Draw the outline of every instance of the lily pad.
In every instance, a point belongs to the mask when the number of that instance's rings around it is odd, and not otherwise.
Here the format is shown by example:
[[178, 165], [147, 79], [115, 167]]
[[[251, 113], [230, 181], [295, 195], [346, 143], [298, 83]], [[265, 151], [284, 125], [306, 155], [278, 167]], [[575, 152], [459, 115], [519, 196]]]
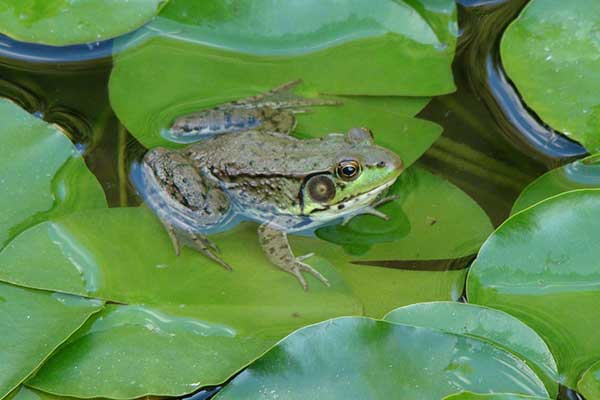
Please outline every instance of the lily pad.
[[596, 333], [600, 327], [600, 312], [597, 305], [600, 300], [600, 248], [593, 242], [600, 228], [596, 222], [600, 216], [600, 190], [584, 189], [564, 193], [541, 202], [511, 217], [493, 233], [482, 247], [469, 273], [467, 284], [467, 295], [470, 302], [484, 305], [506, 311], [530, 326], [545, 340], [557, 362], [561, 383], [574, 389], [580, 375], [592, 363], [600, 358], [600, 345]]
[[[103, 299], [132, 306], [117, 306], [107, 308], [44, 366], [30, 384], [50, 393], [78, 397], [136, 398], [150, 393], [158, 395], [184, 395], [206, 385], [220, 384], [290, 332], [302, 326], [335, 316], [362, 314], [362, 308], [328, 261], [319, 257], [310, 261], [332, 282], [330, 289], [308, 276], [311, 292], [305, 293], [293, 278], [270, 265], [259, 248], [254, 226], [247, 224], [214, 238], [235, 270], [230, 273], [193, 250], [185, 249], [178, 258], [163, 227], [149, 210], [142, 208], [116, 208], [73, 214], [40, 224], [26, 231], [8, 245], [1, 256], [7, 263], [0, 262], [3, 277], [22, 284]], [[102, 230], [98, 231], [98, 221], [102, 221]], [[104, 371], [98, 380], [98, 371]], [[193, 356], [183, 357], [186, 352]]]
[[561, 193], [576, 189], [593, 188], [600, 188], [600, 154], [596, 154], [552, 170], [543, 175], [534, 181], [525, 188], [516, 201], [511, 212], [513, 214], [522, 210], [538, 202]]
[[432, 302], [411, 305], [396, 309], [385, 316], [384, 320], [391, 322], [423, 327], [430, 327], [443, 331], [482, 339], [514, 354], [528, 364], [544, 382], [551, 398], [556, 398], [558, 391], [558, 381], [557, 367], [553, 357], [547, 346], [535, 331], [517, 319], [504, 312], [472, 304], [453, 302]]
[[133, 31], [149, 21], [158, 13], [168, 0], [97, 0], [0, 0], [0, 32], [17, 40], [59, 46], [95, 42], [112, 38]]
[[600, 17], [600, 3], [594, 0], [586, 0], [567, 2], [559, 0], [532, 0], [525, 7], [518, 18], [508, 27], [502, 39], [501, 48], [502, 62], [510, 78], [516, 85], [525, 102], [550, 126], [582, 144], [592, 152], [600, 150], [600, 79], [597, 73], [600, 63], [600, 48], [597, 41], [598, 28], [597, 22]]
[[17, 234], [29, 227], [47, 218], [76, 210], [107, 207], [103, 191], [97, 180], [86, 167], [85, 163], [73, 144], [58, 127], [46, 123], [28, 113], [15, 104], [5, 99], [0, 99], [0, 150], [3, 155], [0, 161], [0, 181], [4, 193], [0, 198], [0, 207], [3, 211], [0, 217], [0, 247]]
[[395, 324], [363, 318], [339, 318], [304, 328], [290, 335], [230, 382], [215, 398], [220, 400], [277, 398], [296, 399], [384, 399], [397, 398], [400, 392], [403, 398], [440, 398], [459, 389], [490, 392], [513, 392], [542, 396], [547, 396], [544, 386], [535, 374], [519, 359], [483, 341], [430, 329]]
[[[335, 107], [319, 107], [313, 114], [333, 113], [341, 126], [330, 127], [337, 131], [347, 124], [365, 126], [362, 120], [372, 114], [381, 115], [380, 134], [397, 134], [403, 131], [389, 120], [400, 113], [409, 118], [425, 105], [427, 99], [412, 97], [437, 95], [454, 91], [450, 65], [453, 57], [456, 37], [456, 9], [452, 0], [429, 1], [378, 0], [367, 3], [356, 0], [312, 0], [277, 4], [264, 0], [245, 0], [236, 2], [176, 0], [168, 6], [157, 20], [136, 35], [119, 40], [117, 46], [122, 48], [116, 56], [109, 87], [112, 106], [129, 131], [146, 146], [169, 145], [169, 141], [160, 134], [177, 116], [260, 93], [296, 79], [303, 79], [304, 83], [298, 90], [298, 94], [307, 97], [324, 95], [412, 96], [388, 101], [391, 108], [388, 112], [378, 99], [357, 97], [358, 105]], [[326, 127], [315, 126], [317, 135], [326, 133]]]
[[0, 355], [0, 398], [4, 397], [32, 374], [51, 354], [63, 342], [87, 320], [89, 316], [99, 311], [103, 305], [101, 301], [83, 299], [78, 297], [22, 288], [6, 284], [0, 282], [0, 315], [2, 319], [0, 326], [0, 344], [2, 348]]
[[[229, 273], [193, 250], [185, 249], [177, 258], [162, 224], [145, 208], [119, 208], [75, 213], [40, 224], [22, 233], [0, 253], [0, 279], [26, 286], [53, 290], [99, 298], [131, 306], [111, 306], [49, 361], [30, 384], [45, 391], [77, 397], [104, 396], [114, 398], [131, 398], [148, 394], [177, 395], [188, 393], [202, 386], [221, 383], [290, 332], [302, 326], [335, 316], [364, 314], [379, 316], [393, 308], [417, 301], [456, 298], [462, 293], [465, 270], [443, 272], [435, 271], [411, 271], [351, 264], [357, 257], [348, 254], [339, 246], [311, 237], [292, 237], [292, 247], [297, 254], [310, 250], [317, 254], [308, 261], [331, 281], [330, 289], [308, 276], [310, 291], [305, 294], [293, 278], [269, 264], [258, 245], [255, 224], [243, 224], [230, 231], [210, 237], [221, 247], [224, 259], [235, 268]], [[401, 205], [411, 220], [413, 231], [399, 242], [378, 244], [365, 255], [378, 258], [380, 245], [386, 257], [391, 254], [409, 257], [451, 257], [472, 253], [489, 233], [491, 225], [484, 213], [465, 194], [445, 181], [417, 168], [414, 173], [407, 173], [403, 187], [408, 191]], [[234, 334], [223, 342], [209, 333], [199, 339], [195, 333], [183, 331], [196, 328], [199, 323], [208, 329], [216, 325]], [[151, 327], [167, 320], [179, 321], [170, 327], [151, 331], [137, 321], [152, 313], [159, 315]], [[109, 366], [114, 369], [101, 380], [95, 378], [97, 367], [105, 371]], [[456, 224], [468, 215], [472, 223], [457, 231]], [[439, 237], [446, 237], [444, 247], [430, 245]], [[191, 358], [173, 355], [188, 351], [195, 355]], [[189, 337], [195, 337], [195, 353], [190, 348]], [[178, 379], [163, 372], [171, 369], [179, 375]], [[178, 332], [175, 336], [163, 335], [165, 329]], [[438, 223], [430, 224], [434, 215], [440, 218]], [[132, 321], [131, 326], [118, 325], [123, 321]], [[140, 351], [155, 347], [165, 351]], [[110, 319], [110, 312], [124, 317]], [[100, 318], [116, 322], [112, 324], [100, 322]], [[93, 351], [85, 344], [94, 340]], [[231, 354], [238, 344], [244, 349]], [[103, 222], [99, 232], [97, 221]]]
[[482, 393], [462, 392], [458, 393], [444, 397], [443, 400], [550, 400], [550, 397], [541, 397], [525, 395], [510, 393]]
[[587, 399], [595, 399], [600, 398], [600, 361], [592, 365], [581, 377], [577, 385], [578, 391]]

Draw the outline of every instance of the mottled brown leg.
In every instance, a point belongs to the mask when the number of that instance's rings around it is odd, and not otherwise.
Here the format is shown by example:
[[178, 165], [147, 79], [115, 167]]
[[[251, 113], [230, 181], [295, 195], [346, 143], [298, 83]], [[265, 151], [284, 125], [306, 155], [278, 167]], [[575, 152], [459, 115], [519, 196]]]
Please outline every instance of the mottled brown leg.
[[286, 233], [276, 229], [267, 223], [260, 226], [258, 230], [259, 240], [265, 254], [272, 263], [283, 270], [295, 276], [299, 281], [305, 291], [309, 288], [302, 272], [306, 272], [310, 273], [326, 285], [330, 286], [328, 280], [314, 268], [302, 261], [313, 255], [313, 253], [298, 257], [295, 257], [289, 244]]

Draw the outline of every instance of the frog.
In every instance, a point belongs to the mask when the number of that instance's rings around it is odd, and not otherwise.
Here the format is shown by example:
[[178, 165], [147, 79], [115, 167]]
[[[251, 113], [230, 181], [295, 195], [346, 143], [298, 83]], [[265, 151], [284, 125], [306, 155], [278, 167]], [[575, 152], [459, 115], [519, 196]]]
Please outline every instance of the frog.
[[194, 138], [194, 142], [182, 148], [174, 149], [159, 147], [149, 150], [139, 164], [136, 188], [144, 201], [163, 224], [178, 256], [183, 245], [192, 247], [229, 271], [233, 268], [221, 257], [219, 248], [207, 237], [211, 234], [224, 231], [243, 221], [252, 221], [258, 224], [258, 243], [271, 264], [295, 276], [304, 290], [309, 290], [304, 273], [310, 274], [329, 287], [329, 280], [305, 261], [315, 253], [296, 256], [289, 243], [288, 234], [309, 234], [321, 227], [336, 223], [346, 223], [356, 215], [369, 214], [388, 220], [376, 207], [397, 198], [385, 194], [403, 171], [403, 162], [395, 152], [374, 143], [374, 134], [366, 127], [354, 127], [345, 132], [328, 133], [318, 138], [301, 139], [291, 135], [296, 125], [296, 113], [307, 112], [306, 107], [339, 105], [339, 102], [325, 99], [296, 97], [288, 92], [301, 81], [293, 81], [264, 93], [177, 118], [173, 122], [170, 133], [173, 137]]

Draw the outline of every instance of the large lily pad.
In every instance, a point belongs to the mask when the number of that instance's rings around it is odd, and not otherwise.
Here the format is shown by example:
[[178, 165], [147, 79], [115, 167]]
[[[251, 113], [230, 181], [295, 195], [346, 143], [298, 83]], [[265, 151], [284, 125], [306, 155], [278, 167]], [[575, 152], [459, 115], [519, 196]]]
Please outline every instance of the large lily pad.
[[[289, 81], [303, 79], [304, 83], [297, 92], [302, 96], [314, 97], [324, 93], [330, 95], [427, 96], [450, 92], [454, 89], [450, 66], [455, 46], [456, 18], [455, 3], [449, 0], [434, 1], [426, 0], [411, 1], [377, 0], [368, 4], [357, 0], [327, 1], [290, 1], [275, 5], [269, 1], [246, 0], [237, 2], [178, 0], [171, 3], [156, 21], [138, 34], [119, 41], [119, 45], [126, 48], [116, 56], [110, 83], [111, 104], [119, 117], [138, 140], [148, 147], [170, 144], [160, 134], [177, 116], [266, 91]], [[413, 115], [425, 104], [426, 99], [407, 98], [390, 101], [391, 111], [386, 112], [377, 99], [359, 98], [357, 107], [322, 107], [314, 114], [333, 113], [340, 125], [366, 125], [362, 120], [370, 114], [381, 115], [380, 134], [398, 134], [403, 130], [389, 121], [396, 114]], [[326, 133], [326, 127], [317, 126], [316, 134]]]
[[515, 202], [512, 209], [513, 214], [526, 208], [538, 202], [558, 194], [577, 189], [590, 188], [600, 188], [600, 154], [596, 154], [588, 157], [560, 167], [552, 170], [541, 176], [526, 187]]
[[[381, 315], [393, 308], [417, 301], [455, 298], [461, 295], [465, 270], [444, 272], [446, 259], [472, 253], [489, 233], [491, 226], [485, 214], [461, 191], [439, 178], [417, 169], [398, 184], [407, 191], [402, 203], [386, 205], [387, 209], [400, 205], [410, 220], [410, 233], [394, 243], [375, 243], [363, 257], [376, 257], [440, 258], [440, 271], [418, 271], [350, 264], [363, 256], [348, 254], [342, 247], [315, 238], [293, 237], [292, 246], [297, 254], [310, 250], [318, 254], [309, 261], [333, 283], [330, 289], [308, 276], [310, 289], [306, 294], [293, 278], [270, 265], [258, 246], [254, 224], [243, 224], [232, 230], [212, 237], [222, 249], [223, 256], [235, 269], [229, 273], [194, 251], [185, 249], [180, 257], [175, 256], [169, 239], [161, 225], [148, 210], [123, 208], [82, 212], [51, 220], [27, 230], [9, 244], [0, 255], [0, 279], [21, 285], [95, 297], [121, 303], [145, 306], [116, 306], [104, 312], [56, 355], [30, 383], [43, 390], [78, 397], [103, 396], [117, 398], [131, 398], [148, 394], [181, 395], [204, 385], [221, 383], [288, 333], [304, 325], [339, 315]], [[178, 331], [175, 336], [164, 335], [161, 329], [150, 331], [138, 321], [154, 313], [159, 321], [176, 320], [170, 329]], [[199, 338], [194, 332], [184, 332], [195, 328], [201, 323], [210, 332]], [[472, 220], [469, 226], [457, 230], [456, 224], [468, 216]], [[103, 370], [114, 368], [100, 380], [94, 378], [98, 367]], [[445, 247], [433, 246], [430, 241], [445, 237]], [[178, 371], [178, 379], [162, 372], [157, 363], [164, 369]], [[214, 338], [225, 330], [233, 337], [224, 339]], [[189, 337], [195, 337], [194, 351], [190, 350]], [[187, 351], [194, 357], [173, 356]], [[124, 320], [133, 321], [128, 327], [121, 324]], [[141, 351], [153, 347], [164, 351]], [[242, 344], [244, 351], [232, 351]], [[102, 230], [98, 230], [97, 221], [102, 221]], [[100, 323], [100, 318], [116, 323]], [[434, 224], [430, 223], [435, 216], [440, 220]], [[86, 344], [93, 340], [93, 351]]]
[[600, 63], [600, 48], [597, 41], [597, 21], [600, 16], [600, 3], [594, 0], [583, 0], [567, 2], [559, 0], [531, 0], [523, 10], [521, 14], [507, 29], [502, 39], [501, 54], [504, 67], [526, 102], [543, 120], [555, 129], [580, 142], [590, 151], [600, 151], [600, 79], [597, 73]]
[[490, 342], [499, 347], [511, 352], [526, 362], [544, 382], [551, 398], [555, 398], [558, 394], [557, 369], [555, 361], [547, 346], [535, 331], [517, 319], [504, 312], [472, 304], [453, 302], [432, 302], [411, 305], [396, 309], [385, 316], [384, 320], [392, 322], [424, 327], [429, 327], [452, 333], [474, 337]]
[[147, 22], [156, 15], [168, 0], [70, 0], [0, 0], [0, 32], [17, 40], [59, 46], [100, 41], [115, 37], [134, 30]]
[[53, 351], [86, 321], [90, 315], [102, 309], [102, 302], [97, 300], [89, 300], [72, 296], [16, 287], [8, 284], [0, 283], [0, 341], [0, 398], [3, 398], [35, 371], [50, 355]]
[[217, 396], [218, 400], [237, 399], [274, 399], [278, 398], [295, 399], [386, 399], [397, 398], [400, 392], [405, 399], [440, 398], [461, 389], [486, 392], [512, 392], [543, 396], [547, 395], [543, 385], [534, 373], [521, 360], [494, 346], [480, 340], [429, 329], [395, 324], [363, 318], [340, 318], [302, 329], [289, 336], [230, 382]]
[[589, 368], [581, 377], [577, 384], [577, 388], [580, 393], [587, 399], [595, 399], [600, 398], [600, 361], [598, 361]]
[[503, 310], [517, 317], [531, 327], [545, 340], [556, 359], [562, 383], [573, 389], [581, 373], [600, 357], [600, 345], [596, 333], [600, 327], [600, 312], [597, 305], [600, 300], [600, 248], [593, 242], [600, 232], [597, 221], [600, 216], [600, 190], [584, 189], [565, 193], [541, 202], [511, 217], [486, 241], [470, 270], [467, 283], [468, 301]]
[[5, 99], [0, 99], [0, 151], [3, 155], [0, 161], [0, 183], [3, 194], [0, 198], [0, 207], [3, 211], [0, 217], [0, 247], [15, 235], [27, 228], [47, 218], [75, 210], [107, 207], [102, 187], [87, 168], [81, 156], [71, 142], [56, 126], [48, 124], [26, 112], [15, 104]]
[[[183, 395], [202, 386], [221, 383], [288, 333], [302, 326], [335, 316], [362, 314], [361, 306], [327, 260], [317, 258], [312, 261], [332, 282], [331, 289], [310, 278], [310, 292], [306, 294], [292, 277], [270, 266], [258, 246], [254, 226], [242, 226], [215, 239], [235, 271], [229, 272], [192, 250], [186, 249], [177, 257], [162, 226], [150, 212], [142, 208], [117, 208], [74, 214], [38, 225], [26, 231], [5, 248], [1, 270], [4, 276], [13, 275], [8, 279], [28, 286], [55, 288], [60, 291], [110, 300], [118, 303], [147, 305], [109, 307], [45, 365], [30, 384], [50, 393], [80, 397], [136, 398], [150, 393], [160, 395]], [[28, 260], [18, 258], [25, 256], [23, 246], [27, 247]], [[102, 230], [98, 231], [98, 221], [102, 221]]]

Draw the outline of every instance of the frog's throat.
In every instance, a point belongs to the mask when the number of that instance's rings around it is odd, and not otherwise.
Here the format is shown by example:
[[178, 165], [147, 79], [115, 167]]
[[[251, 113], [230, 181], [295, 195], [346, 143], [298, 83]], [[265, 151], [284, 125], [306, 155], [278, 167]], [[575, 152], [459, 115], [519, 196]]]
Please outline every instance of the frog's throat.
[[[332, 205], [328, 205], [312, 210], [310, 214], [311, 218], [321, 221], [326, 221], [357, 214], [363, 209], [370, 206], [378, 197], [382, 193], [390, 187], [396, 181], [393, 180], [372, 190], [349, 197], [338, 203]], [[343, 204], [342, 208], [338, 207]]]

